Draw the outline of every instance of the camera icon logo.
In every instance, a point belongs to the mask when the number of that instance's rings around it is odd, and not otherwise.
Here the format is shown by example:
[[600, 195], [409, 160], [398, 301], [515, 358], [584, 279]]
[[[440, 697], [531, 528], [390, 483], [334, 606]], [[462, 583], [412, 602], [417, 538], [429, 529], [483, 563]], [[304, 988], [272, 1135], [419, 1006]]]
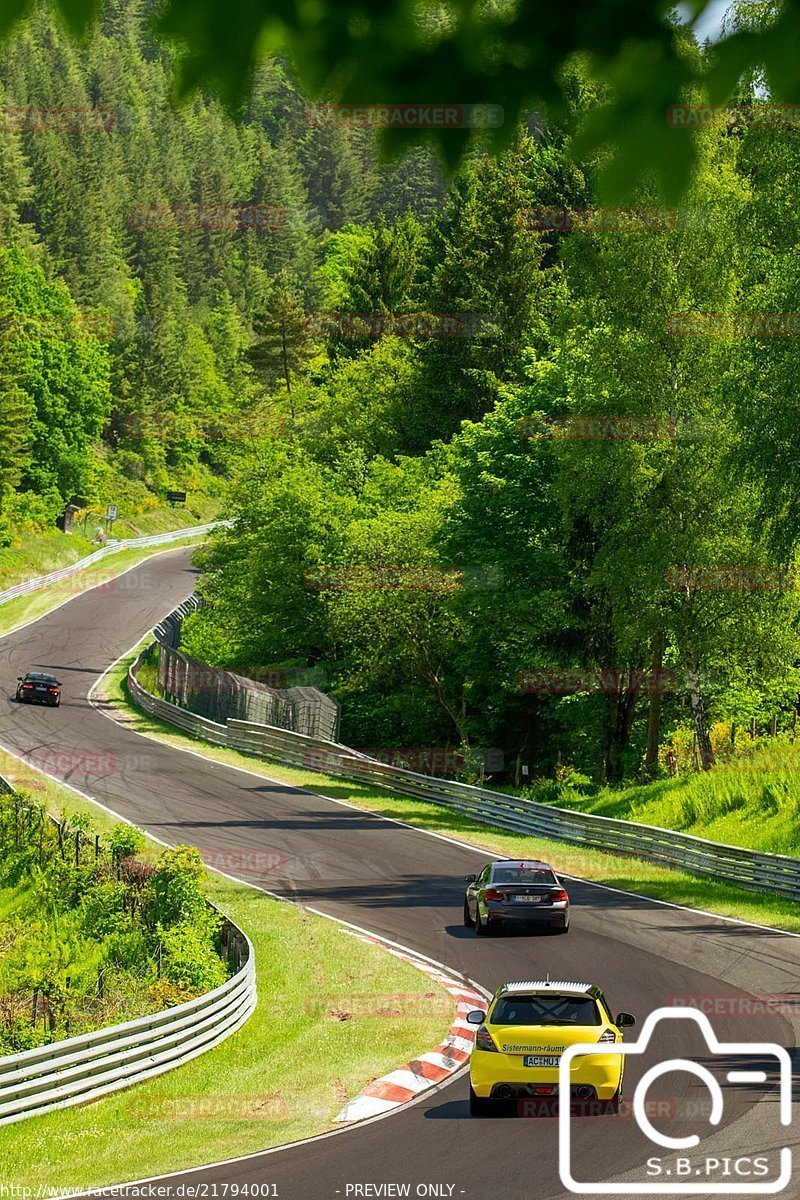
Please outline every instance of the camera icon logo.
[[[730, 1069], [724, 1077], [732, 1084], [766, 1084], [768, 1074], [762, 1069], [765, 1059], [776, 1061], [779, 1084], [779, 1113], [781, 1126], [791, 1124], [792, 1084], [791, 1058], [785, 1048], [773, 1043], [739, 1042], [719, 1042], [707, 1016], [696, 1009], [663, 1007], [646, 1017], [639, 1042], [609, 1044], [585, 1043], [570, 1045], [561, 1056], [559, 1067], [559, 1171], [562, 1184], [573, 1195], [745, 1195], [776, 1194], [790, 1184], [792, 1173], [792, 1150], [787, 1146], [779, 1150], [779, 1170], [775, 1177], [757, 1183], [751, 1179], [712, 1178], [713, 1170], [704, 1171], [687, 1165], [685, 1169], [654, 1171], [657, 1175], [672, 1175], [668, 1182], [652, 1180], [627, 1182], [581, 1181], [575, 1179], [572, 1170], [572, 1125], [570, 1119], [570, 1101], [571, 1063], [574, 1058], [594, 1055], [630, 1057], [643, 1055], [659, 1022], [663, 1020], [693, 1021], [699, 1027], [713, 1056], [740, 1056], [758, 1060], [758, 1069]], [[655, 1081], [668, 1072], [682, 1071], [694, 1075], [704, 1083], [711, 1096], [710, 1126], [719, 1126], [724, 1108], [723, 1093], [717, 1078], [704, 1066], [691, 1060], [675, 1058], [656, 1064], [643, 1075], [636, 1088], [632, 1103], [633, 1116], [640, 1130], [650, 1142], [668, 1151], [686, 1151], [697, 1147], [702, 1139], [696, 1134], [680, 1137], [671, 1137], [657, 1130], [650, 1121], [646, 1111], [647, 1091]], [[705, 1167], [713, 1163], [717, 1167], [726, 1160], [705, 1158]], [[692, 1176], [680, 1181], [673, 1176]], [[770, 1173], [759, 1170], [750, 1174]], [[690, 1163], [687, 1158], [676, 1162]]]

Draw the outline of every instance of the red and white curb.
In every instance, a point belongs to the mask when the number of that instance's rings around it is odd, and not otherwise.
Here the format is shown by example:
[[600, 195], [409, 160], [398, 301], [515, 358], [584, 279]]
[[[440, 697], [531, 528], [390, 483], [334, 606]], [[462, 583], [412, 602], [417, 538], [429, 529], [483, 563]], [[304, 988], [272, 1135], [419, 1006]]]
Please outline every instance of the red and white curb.
[[368, 1084], [359, 1095], [349, 1102], [335, 1118], [336, 1123], [351, 1122], [387, 1112], [413, 1099], [423, 1092], [441, 1083], [463, 1067], [468, 1061], [474, 1045], [475, 1028], [465, 1021], [466, 1013], [472, 1009], [486, 1007], [486, 997], [438, 967], [408, 952], [400, 951], [378, 938], [347, 931], [349, 935], [381, 948], [423, 972], [452, 995], [456, 1002], [456, 1014], [448, 1034], [435, 1048], [409, 1063]]

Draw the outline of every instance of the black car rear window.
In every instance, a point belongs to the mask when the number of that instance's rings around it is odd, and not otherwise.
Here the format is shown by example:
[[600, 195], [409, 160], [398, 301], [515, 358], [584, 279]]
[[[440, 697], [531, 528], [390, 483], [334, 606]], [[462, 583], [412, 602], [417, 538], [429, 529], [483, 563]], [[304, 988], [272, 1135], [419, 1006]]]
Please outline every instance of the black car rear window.
[[490, 882], [497, 884], [514, 884], [555, 885], [556, 881], [552, 872], [546, 869], [516, 866], [494, 866]]
[[596, 1003], [591, 997], [537, 996], [514, 995], [499, 998], [491, 1017], [492, 1024], [513, 1025], [558, 1025], [589, 1026], [600, 1025], [602, 1021]]
[[58, 682], [54, 676], [40, 673], [28, 673], [26, 679], [33, 682], [38, 682], [54, 684]]

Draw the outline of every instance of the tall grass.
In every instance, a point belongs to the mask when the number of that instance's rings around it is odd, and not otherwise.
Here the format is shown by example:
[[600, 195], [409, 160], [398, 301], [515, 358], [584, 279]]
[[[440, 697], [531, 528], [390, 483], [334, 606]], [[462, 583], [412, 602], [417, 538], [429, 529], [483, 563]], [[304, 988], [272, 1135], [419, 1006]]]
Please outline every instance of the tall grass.
[[759, 747], [750, 756], [719, 765], [709, 770], [622, 788], [602, 788], [591, 793], [565, 784], [555, 792], [551, 785], [532, 785], [527, 794], [538, 801], [682, 831], [749, 848], [800, 856], [800, 746], [786, 738], [774, 738], [769, 745]]

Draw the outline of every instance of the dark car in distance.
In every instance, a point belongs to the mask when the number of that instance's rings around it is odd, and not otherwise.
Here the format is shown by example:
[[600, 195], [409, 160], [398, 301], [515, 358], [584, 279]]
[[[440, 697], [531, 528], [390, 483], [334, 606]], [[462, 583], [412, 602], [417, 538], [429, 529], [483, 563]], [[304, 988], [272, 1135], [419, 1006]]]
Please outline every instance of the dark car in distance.
[[23, 676], [18, 677], [18, 685], [16, 693], [17, 702], [43, 704], [56, 707], [60, 707], [61, 695], [61, 684], [54, 675], [38, 672], [29, 672]]
[[569, 930], [570, 910], [568, 894], [550, 866], [544, 862], [536, 860], [500, 860], [488, 864], [479, 875], [466, 875], [467, 886], [464, 903], [464, 924], [475, 929], [477, 935], [485, 935], [502, 927], [532, 925], [543, 927], [558, 933], [565, 933]]

